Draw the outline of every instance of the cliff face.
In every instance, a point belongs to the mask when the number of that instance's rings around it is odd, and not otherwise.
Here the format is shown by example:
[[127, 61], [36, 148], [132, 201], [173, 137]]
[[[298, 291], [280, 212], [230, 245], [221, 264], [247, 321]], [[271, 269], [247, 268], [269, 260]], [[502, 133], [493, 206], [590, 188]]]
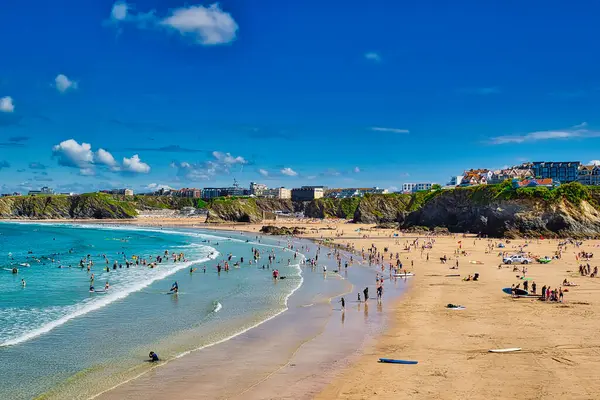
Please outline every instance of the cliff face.
[[596, 200], [599, 194], [593, 190], [579, 199], [560, 194], [550, 199], [542, 198], [546, 193], [542, 190], [538, 190], [539, 197], [535, 196], [535, 191], [519, 193], [513, 194], [512, 197], [495, 193], [491, 187], [477, 190], [460, 189], [443, 192], [426, 203], [419, 209], [407, 215], [403, 225], [405, 228], [421, 226], [430, 228], [444, 227], [453, 232], [481, 233], [493, 237], [539, 236], [550, 237], [572, 237], [579, 238], [600, 236], [600, 209]]
[[54, 219], [104, 219], [113, 218], [117, 219], [132, 218], [137, 215], [135, 208], [130, 202], [116, 200], [110, 196], [94, 193], [77, 196], [39, 196], [31, 197], [27, 196], [17, 197], [8, 197], [0, 198], [0, 218]]
[[268, 217], [273, 218], [276, 211], [289, 212], [295, 212], [294, 205], [291, 200], [268, 199], [260, 198], [221, 198], [210, 201], [207, 206], [208, 210], [207, 222], [223, 222], [227, 221], [242, 222], [259, 222]]
[[398, 194], [400, 195], [378, 195], [366, 196], [362, 198], [355, 211], [353, 218], [354, 222], [367, 223], [385, 223], [396, 222], [400, 223], [404, 221], [405, 216], [409, 211], [413, 197], [410, 195]]

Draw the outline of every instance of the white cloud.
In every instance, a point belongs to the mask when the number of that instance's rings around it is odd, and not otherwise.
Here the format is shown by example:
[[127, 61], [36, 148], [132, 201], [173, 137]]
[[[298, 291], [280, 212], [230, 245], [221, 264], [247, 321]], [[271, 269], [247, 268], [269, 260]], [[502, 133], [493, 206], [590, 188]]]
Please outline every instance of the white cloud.
[[95, 175], [95, 171], [94, 169], [90, 167], [85, 167], [87, 168], [81, 168], [79, 172], [81, 176], [93, 176]]
[[128, 12], [129, 7], [126, 3], [122, 2], [118, 2], [113, 5], [113, 7], [111, 13], [111, 19], [118, 21], [121, 21], [126, 19]]
[[233, 156], [229, 153], [223, 153], [218, 151], [214, 151], [212, 154], [217, 160], [222, 162], [225, 164], [229, 165], [242, 164], [246, 164], [247, 162], [243, 157], [239, 156], [235, 157]]
[[59, 92], [63, 93], [70, 89], [72, 90], [77, 89], [78, 85], [77, 86], [77, 82], [70, 80], [67, 76], [63, 74], [60, 74], [56, 76], [55, 81], [55, 87]]
[[393, 193], [394, 192], [398, 192], [399, 190], [399, 188], [395, 186], [391, 186], [387, 188], [388, 191]]
[[218, 175], [229, 174], [232, 167], [239, 165], [242, 167], [248, 163], [242, 156], [234, 156], [229, 153], [214, 151], [212, 153], [213, 159], [198, 163], [180, 162], [178, 163], [174, 162], [170, 166], [177, 169], [177, 177], [181, 179], [194, 180], [209, 180]]
[[95, 153], [95, 159], [96, 163], [109, 166], [110, 167], [115, 167], [117, 166], [117, 162], [114, 158], [111, 153], [101, 148]]
[[149, 173], [151, 169], [149, 165], [141, 161], [140, 156], [136, 154], [129, 158], [124, 157], [123, 160], [121, 170], [126, 172], [139, 173]]
[[258, 171], [262, 176], [267, 177], [269, 176], [269, 172], [267, 170], [263, 169], [259, 169]]
[[178, 31], [183, 35], [188, 34], [194, 36], [197, 42], [204, 45], [212, 45], [223, 44], [231, 42], [235, 39], [238, 28], [237, 24], [230, 14], [220, 9], [218, 2], [208, 7], [200, 6], [192, 6], [175, 9], [170, 16], [160, 21], [160, 25], [174, 29]]
[[292, 169], [288, 167], [287, 167], [280, 170], [281, 174], [288, 176], [294, 177], [298, 175], [298, 173]]
[[370, 130], [378, 132], [382, 132], [399, 133], [408, 133], [411, 132], [407, 129], [390, 128], [386, 127], [371, 127]]
[[91, 145], [87, 143], [79, 143], [73, 139], [68, 139], [53, 147], [53, 155], [58, 158], [58, 163], [63, 166], [80, 168], [82, 169], [90, 167], [94, 160], [93, 153], [91, 149]]
[[79, 143], [73, 139], [68, 139], [52, 147], [53, 157], [58, 158], [58, 164], [62, 166], [78, 168], [81, 176], [89, 176], [96, 175], [96, 166], [109, 166], [111, 171], [116, 172], [120, 171], [136, 173], [148, 173], [150, 170], [150, 166], [142, 162], [137, 154], [129, 158], [123, 158], [123, 162], [121, 166], [109, 152], [101, 148], [94, 153], [91, 144], [87, 143]]
[[361, 170], [357, 165], [354, 169], [354, 173], [360, 173], [361, 171]]
[[490, 140], [492, 144], [499, 144], [518, 143], [533, 142], [543, 140], [563, 139], [582, 138], [582, 139], [600, 136], [600, 132], [587, 129], [587, 123], [584, 122], [568, 129], [558, 130], [539, 131], [531, 132], [521, 135], [510, 135], [494, 137]]
[[15, 107], [14, 106], [12, 97], [8, 96], [7, 96], [0, 98], [0, 112], [12, 113], [13, 112]]
[[376, 62], [380, 62], [382, 60], [380, 54], [376, 52], [368, 52], [364, 54], [364, 57], [369, 60]]
[[592, 160], [587, 164], [590, 165], [600, 165], [600, 160]]
[[156, 191], [161, 189], [168, 190], [172, 190], [173, 188], [168, 185], [163, 184], [151, 183], [146, 186], [146, 189], [150, 190], [154, 190]]

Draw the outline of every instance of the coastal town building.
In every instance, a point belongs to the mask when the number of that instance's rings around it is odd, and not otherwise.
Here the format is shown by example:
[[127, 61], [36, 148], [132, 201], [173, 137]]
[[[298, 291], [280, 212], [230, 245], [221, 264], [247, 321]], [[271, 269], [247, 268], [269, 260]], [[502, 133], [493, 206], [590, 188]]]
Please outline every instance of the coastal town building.
[[381, 189], [377, 187], [371, 188], [343, 188], [329, 189], [324, 192], [324, 197], [331, 198], [335, 198], [342, 199], [340, 198], [363, 197], [367, 194], [387, 194], [389, 190], [385, 189]]
[[579, 161], [571, 161], [567, 162], [536, 162], [530, 163], [534, 178], [550, 178], [561, 183], [566, 183], [576, 181], [578, 180], [580, 163]]
[[436, 185], [436, 183], [432, 183], [426, 182], [428, 183], [404, 183], [402, 186], [402, 192], [405, 193], [412, 193], [420, 191], [429, 191], [432, 189], [433, 185]]
[[451, 176], [450, 180], [447, 185], [448, 186], [459, 186], [462, 182], [464, 176], [460, 175], [458, 176]]
[[488, 184], [490, 180], [491, 180], [493, 176], [493, 171], [486, 169], [473, 169], [466, 171], [465, 170], [463, 174], [463, 178], [461, 181], [460, 186], [473, 186], [477, 185]]
[[268, 198], [285, 199], [291, 199], [292, 195], [291, 190], [284, 187], [279, 187], [281, 188], [276, 188], [268, 189], [264, 190], [261, 196], [262, 197]]
[[258, 197], [262, 196], [264, 192], [268, 189], [267, 185], [254, 182], [250, 182], [250, 195], [253, 195]]
[[294, 201], [309, 201], [320, 198], [324, 197], [324, 193], [326, 188], [323, 186], [303, 186], [300, 188], [295, 188], [291, 190], [291, 199]]
[[119, 195], [132, 196], [134, 195], [134, 191], [131, 189], [124, 188], [122, 189], [113, 189], [109, 191], [110, 194]]
[[501, 183], [507, 180], [511, 180], [516, 179], [521, 180], [530, 178], [534, 177], [534, 173], [529, 164], [524, 164], [522, 165], [493, 171], [491, 177], [488, 182], [490, 184], [496, 184]]
[[560, 183], [550, 178], [541, 179], [531, 178], [521, 180], [515, 179], [512, 181], [512, 185], [514, 188], [537, 187], [542, 187], [553, 188], [559, 185]]
[[39, 190], [30, 190], [28, 193], [28, 195], [32, 196], [39, 195], [52, 195], [54, 194], [54, 190], [51, 188], [47, 187], [43, 187]]
[[578, 171], [578, 177], [577, 181], [583, 185], [587, 185], [600, 186], [600, 165], [581, 165]]
[[200, 189], [194, 188], [181, 188], [183, 189], [176, 190], [172, 192], [172, 195], [177, 197], [188, 198], [200, 198], [202, 193]]

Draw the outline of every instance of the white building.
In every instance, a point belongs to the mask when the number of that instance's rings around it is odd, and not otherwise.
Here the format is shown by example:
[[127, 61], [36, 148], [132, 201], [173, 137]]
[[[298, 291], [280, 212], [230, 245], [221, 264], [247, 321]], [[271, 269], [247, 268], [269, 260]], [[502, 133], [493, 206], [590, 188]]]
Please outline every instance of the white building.
[[462, 183], [463, 177], [464, 176], [452, 176], [449, 181], [448, 186], [458, 186]]
[[258, 196], [262, 196], [264, 192], [268, 189], [267, 185], [254, 182], [250, 182], [250, 194], [253, 195]]
[[402, 186], [402, 192], [407, 193], [412, 193], [420, 191], [430, 191], [435, 183], [404, 183]]
[[283, 187], [278, 188], [268, 189], [267, 189], [263, 191], [261, 197], [273, 198], [282, 199], [291, 199], [291, 190]]

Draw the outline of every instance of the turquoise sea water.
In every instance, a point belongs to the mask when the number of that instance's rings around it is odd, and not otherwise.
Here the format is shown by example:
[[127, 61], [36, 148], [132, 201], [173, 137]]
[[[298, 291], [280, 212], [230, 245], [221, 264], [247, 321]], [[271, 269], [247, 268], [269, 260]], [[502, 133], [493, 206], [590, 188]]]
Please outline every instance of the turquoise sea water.
[[[144, 362], [150, 349], [157, 351], [162, 359], [172, 359], [192, 350], [224, 340], [285, 310], [287, 299], [302, 283], [300, 262], [303, 257], [283, 248], [286, 243], [276, 239], [256, 238], [252, 236], [220, 234], [187, 230], [92, 226], [1, 223], [0, 228], [0, 363], [4, 368], [0, 378], [0, 399], [27, 399], [42, 395], [48, 398], [87, 398], [120, 382], [142, 374], [151, 367]], [[173, 262], [170, 258], [154, 268], [140, 265], [126, 268], [125, 261], [137, 256], [148, 259], [164, 254], [165, 249], [172, 253], [184, 253], [187, 261]], [[262, 269], [270, 252], [275, 256], [275, 266], [286, 279], [273, 281], [270, 269]], [[216, 265], [229, 257], [233, 255], [230, 264], [244, 260], [239, 267], [217, 273]], [[95, 289], [102, 289], [107, 281], [111, 287], [107, 293], [89, 293], [89, 282], [93, 272]], [[89, 255], [94, 264], [90, 272], [79, 266], [79, 261]], [[257, 264], [248, 264], [254, 247], [262, 254]], [[174, 281], [179, 282], [180, 295], [166, 294]], [[116, 260], [123, 267], [111, 268]], [[188, 271], [193, 267], [198, 269], [192, 274]], [[110, 268], [106, 273], [106, 259]], [[16, 266], [18, 273], [11, 273]]]

